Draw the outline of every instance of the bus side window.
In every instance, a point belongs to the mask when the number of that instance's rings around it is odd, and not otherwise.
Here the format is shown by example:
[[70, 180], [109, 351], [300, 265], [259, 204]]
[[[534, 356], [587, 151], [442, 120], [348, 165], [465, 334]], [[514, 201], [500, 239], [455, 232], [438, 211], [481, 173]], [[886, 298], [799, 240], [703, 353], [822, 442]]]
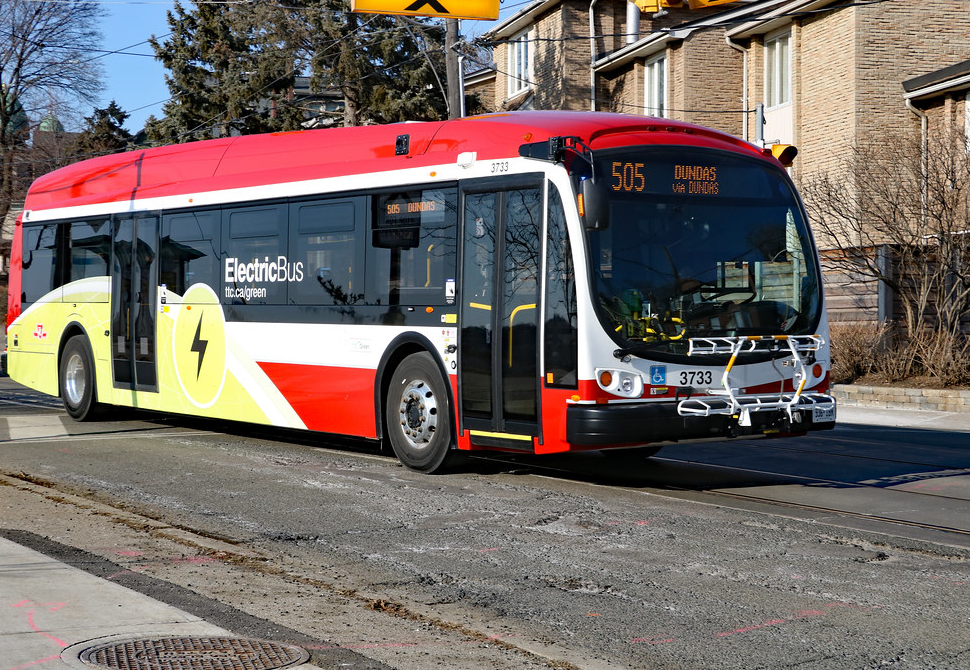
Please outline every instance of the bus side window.
[[205, 284], [218, 291], [219, 281], [219, 254], [216, 242], [219, 238], [219, 212], [215, 210], [196, 212], [181, 212], [163, 216], [161, 242], [161, 276], [160, 283], [165, 285], [168, 291], [180, 296], [184, 295], [189, 287], [197, 283]]
[[367, 304], [400, 305], [454, 305], [454, 286], [457, 258], [457, 188], [428, 188], [379, 194], [373, 197], [373, 211], [368, 264]]
[[365, 198], [343, 198], [323, 201], [293, 202], [290, 206], [290, 223], [289, 258], [291, 263], [303, 263], [302, 279], [289, 282], [289, 303], [309, 305], [354, 305], [363, 302], [363, 278], [362, 239], [365, 209]]
[[577, 387], [577, 308], [574, 270], [562, 199], [554, 184], [548, 184], [547, 239], [545, 274], [545, 301], [544, 364], [546, 386]]
[[288, 281], [299, 281], [301, 267], [288, 263], [284, 241], [287, 230], [286, 208], [282, 205], [264, 205], [223, 210], [224, 259], [223, 298], [226, 303], [237, 305], [274, 305], [285, 304]]
[[[107, 217], [102, 219], [95, 219], [88, 221], [75, 221], [70, 224], [71, 254], [71, 281], [87, 278], [106, 276], [108, 272], [108, 264], [111, 252], [111, 219]], [[105, 293], [104, 300], [108, 299]]]
[[[40, 226], [23, 226], [22, 293], [21, 300], [23, 309], [64, 285], [69, 277], [68, 226], [61, 224], [50, 223]], [[59, 300], [59, 296], [51, 298]]]

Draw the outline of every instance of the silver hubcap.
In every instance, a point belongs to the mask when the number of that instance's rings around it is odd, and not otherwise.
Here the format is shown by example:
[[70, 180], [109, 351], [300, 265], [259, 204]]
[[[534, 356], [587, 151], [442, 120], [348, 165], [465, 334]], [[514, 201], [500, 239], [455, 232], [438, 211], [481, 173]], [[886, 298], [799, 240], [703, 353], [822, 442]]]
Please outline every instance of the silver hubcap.
[[408, 383], [403, 392], [399, 412], [402, 431], [410, 446], [417, 449], [422, 449], [428, 447], [436, 430], [438, 409], [435, 397], [430, 386], [424, 380], [413, 380]]
[[64, 393], [69, 404], [75, 407], [79, 406], [84, 396], [87, 381], [83, 359], [80, 355], [74, 354], [68, 360], [65, 373], [64, 388]]

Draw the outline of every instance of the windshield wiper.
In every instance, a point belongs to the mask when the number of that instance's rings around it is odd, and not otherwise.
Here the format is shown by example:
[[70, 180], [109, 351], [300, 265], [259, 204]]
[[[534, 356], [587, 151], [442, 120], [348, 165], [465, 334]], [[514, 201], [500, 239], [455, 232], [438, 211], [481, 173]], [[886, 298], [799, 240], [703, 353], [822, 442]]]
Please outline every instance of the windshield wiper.
[[615, 358], [622, 360], [632, 355], [642, 358], [646, 358], [651, 354], [655, 354], [659, 343], [640, 343], [613, 350], [613, 354]]

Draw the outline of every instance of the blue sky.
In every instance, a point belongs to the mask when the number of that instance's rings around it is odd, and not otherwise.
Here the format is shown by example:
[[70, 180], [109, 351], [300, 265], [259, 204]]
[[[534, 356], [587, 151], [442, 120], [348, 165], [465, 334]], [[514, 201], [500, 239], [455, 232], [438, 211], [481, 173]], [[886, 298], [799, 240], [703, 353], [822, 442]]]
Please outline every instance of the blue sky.
[[[171, 0], [102, 0], [107, 13], [102, 26], [103, 50], [124, 52], [105, 55], [100, 60], [106, 72], [105, 89], [96, 107], [105, 108], [112, 99], [131, 116], [125, 124], [129, 131], [136, 132], [142, 128], [146, 119], [153, 114], [160, 117], [163, 103], [168, 99], [169, 93], [164, 81], [165, 70], [152, 56], [151, 46], [143, 42], [153, 35], [161, 37], [169, 33], [165, 13], [175, 5]], [[490, 21], [462, 21], [463, 34], [479, 35], [497, 24]], [[522, 6], [522, 2], [508, 0], [509, 10], [502, 9], [501, 15], [503, 19], [509, 14]], [[89, 116], [92, 110], [88, 110], [83, 116]]]
[[152, 57], [153, 51], [148, 43], [130, 46], [147, 40], [152, 35], [160, 36], [167, 33], [166, 11], [173, 7], [171, 0], [105, 3], [106, 17], [102, 26], [103, 49], [110, 51], [123, 51], [124, 53], [106, 55], [100, 59], [105, 69], [105, 88], [97, 106], [103, 108], [113, 99], [120, 107], [131, 115], [125, 125], [133, 133], [141, 129], [145, 120], [151, 114], [160, 115], [162, 103], [170, 96], [164, 81], [164, 68]]

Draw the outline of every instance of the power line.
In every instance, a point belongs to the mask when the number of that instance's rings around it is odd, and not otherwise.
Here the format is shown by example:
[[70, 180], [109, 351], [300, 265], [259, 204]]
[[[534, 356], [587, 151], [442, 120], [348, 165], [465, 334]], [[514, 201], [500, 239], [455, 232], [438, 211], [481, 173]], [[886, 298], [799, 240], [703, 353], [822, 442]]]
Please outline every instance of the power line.
[[[895, 1], [893, 0], [858, 0], [811, 10], [803, 10], [773, 15], [769, 11], [736, 18], [724, 18], [715, 22], [703, 23], [696, 21], [689, 21], [673, 26], [669, 26], [653, 30], [640, 37], [641, 40], [651, 36], [674, 33], [685, 30], [693, 30], [697, 31], [720, 28], [728, 26], [760, 21], [784, 18], [796, 18], [830, 12], [853, 7], [865, 7]], [[598, 39], [614, 37], [628, 37], [630, 33], [626, 32], [619, 33], [587, 34], [561, 37], [528, 37], [521, 38], [492, 40], [480, 37], [473, 40], [483, 46], [490, 47], [501, 44], [507, 44], [515, 42], [552, 43], [561, 43], [582, 40]]]

